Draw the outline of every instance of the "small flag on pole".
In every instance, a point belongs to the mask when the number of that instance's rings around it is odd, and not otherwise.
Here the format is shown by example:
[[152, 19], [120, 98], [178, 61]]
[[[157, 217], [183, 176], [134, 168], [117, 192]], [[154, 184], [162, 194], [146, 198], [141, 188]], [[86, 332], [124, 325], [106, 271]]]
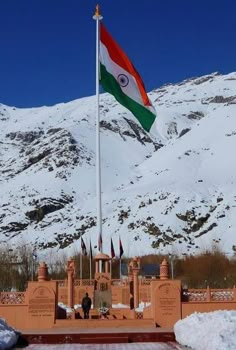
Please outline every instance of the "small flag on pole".
[[102, 237], [101, 233], [99, 233], [98, 244], [98, 248], [101, 253], [102, 249], [102, 245], [103, 241], [102, 243]]
[[86, 246], [82, 237], [81, 238], [81, 245], [82, 255], [87, 256], [87, 251]]
[[124, 252], [122, 244], [121, 239], [119, 239], [119, 243], [120, 253], [120, 260]]
[[115, 253], [112, 239], [111, 237], [111, 258], [113, 259], [115, 257]]
[[100, 37], [100, 81], [103, 88], [115, 97], [117, 101], [132, 112], [132, 113], [138, 120], [144, 129], [149, 132], [156, 119], [156, 112], [149, 99], [145, 90], [144, 84], [139, 74], [127, 56], [107, 31], [103, 24], [101, 24]]

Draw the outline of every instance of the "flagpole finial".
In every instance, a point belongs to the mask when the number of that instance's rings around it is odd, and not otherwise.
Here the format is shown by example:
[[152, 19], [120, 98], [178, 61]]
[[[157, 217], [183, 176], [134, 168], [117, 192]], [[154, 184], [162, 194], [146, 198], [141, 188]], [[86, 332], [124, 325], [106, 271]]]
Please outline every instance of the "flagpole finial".
[[95, 16], [100, 16], [100, 8], [99, 4], [96, 5]]
[[100, 12], [100, 6], [98, 3], [96, 6], [95, 13], [93, 17], [93, 19], [97, 20], [101, 20], [103, 18]]

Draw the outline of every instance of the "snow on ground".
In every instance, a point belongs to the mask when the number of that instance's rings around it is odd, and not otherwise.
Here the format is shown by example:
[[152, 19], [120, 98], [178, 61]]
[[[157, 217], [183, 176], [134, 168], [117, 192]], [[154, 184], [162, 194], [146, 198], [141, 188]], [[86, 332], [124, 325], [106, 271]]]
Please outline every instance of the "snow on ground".
[[236, 311], [231, 311], [217, 311], [206, 313], [195, 313], [182, 320], [178, 321], [174, 326], [174, 330], [177, 342], [181, 344], [189, 347], [195, 350], [236, 350]]
[[0, 318], [0, 350], [10, 349], [12, 347], [16, 344], [18, 339], [18, 335], [14, 330], [14, 329], [10, 327], [6, 324], [5, 320]]

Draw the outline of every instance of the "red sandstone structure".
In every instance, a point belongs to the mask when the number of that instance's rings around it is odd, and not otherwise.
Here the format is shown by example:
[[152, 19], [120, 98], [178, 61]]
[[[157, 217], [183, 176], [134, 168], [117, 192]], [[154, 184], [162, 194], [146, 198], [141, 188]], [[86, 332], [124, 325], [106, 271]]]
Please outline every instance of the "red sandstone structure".
[[[194, 312], [204, 312], [222, 309], [227, 310], [236, 310], [236, 288], [230, 289], [193, 289], [182, 291], [180, 280], [169, 279], [169, 267], [165, 258], [160, 267], [160, 277], [148, 279], [139, 276], [140, 266], [140, 259], [135, 257], [131, 260], [128, 270], [128, 277], [120, 280], [111, 279], [110, 266], [110, 257], [104, 254], [100, 254], [95, 257], [95, 272], [94, 279], [90, 280], [85, 279], [79, 280], [75, 279], [75, 264], [71, 258], [67, 263], [67, 280], [58, 281], [48, 280], [48, 269], [46, 263], [41, 263], [38, 269], [38, 281], [28, 283], [28, 289], [24, 292], [0, 292], [0, 315], [12, 326], [21, 330], [69, 327], [104, 327], [104, 321], [106, 327], [173, 327], [176, 321]], [[82, 320], [82, 311], [80, 307], [74, 309], [75, 305], [79, 304], [87, 291], [93, 302], [93, 307], [90, 311], [90, 320]], [[70, 307], [72, 311], [68, 313], [57, 304], [61, 302]], [[142, 310], [138, 309], [140, 301], [145, 306]], [[115, 305], [121, 307], [111, 307]]]

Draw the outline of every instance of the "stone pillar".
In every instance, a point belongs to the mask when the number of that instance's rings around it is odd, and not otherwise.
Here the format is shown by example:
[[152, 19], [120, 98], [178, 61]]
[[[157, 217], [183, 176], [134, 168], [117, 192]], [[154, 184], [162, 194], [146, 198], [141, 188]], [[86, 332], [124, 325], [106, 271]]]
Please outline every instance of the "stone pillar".
[[46, 263], [45, 262], [41, 262], [43, 263], [40, 263], [40, 265], [38, 269], [38, 281], [40, 282], [47, 281], [48, 279], [48, 268]]
[[208, 284], [206, 291], [206, 301], [209, 302], [211, 301], [211, 293], [209, 285]]
[[69, 259], [67, 263], [67, 270], [68, 286], [68, 290], [67, 303], [69, 307], [73, 308], [74, 306], [74, 284], [75, 266], [74, 261], [71, 259]]
[[128, 266], [128, 279], [129, 281], [133, 281], [133, 270], [132, 272], [133, 265], [132, 261], [131, 261]]
[[134, 304], [134, 308], [137, 308], [139, 305], [139, 281], [138, 277], [140, 269], [140, 259], [136, 257], [134, 257], [132, 266], [133, 278], [133, 286]]
[[105, 273], [109, 273], [109, 261], [105, 261]]
[[129, 286], [129, 290], [130, 296], [129, 294], [130, 302], [130, 309], [133, 309], [134, 307], [134, 293], [133, 276], [133, 261], [131, 261], [128, 266], [128, 276]]
[[97, 261], [99, 260], [95, 261], [95, 273], [99, 273], [99, 261]]
[[236, 303], [236, 289], [235, 284], [233, 288], [233, 293], [234, 297], [233, 299]]
[[160, 280], [165, 280], [169, 279], [168, 270], [168, 263], [166, 259], [164, 259], [161, 264], [160, 267]]

